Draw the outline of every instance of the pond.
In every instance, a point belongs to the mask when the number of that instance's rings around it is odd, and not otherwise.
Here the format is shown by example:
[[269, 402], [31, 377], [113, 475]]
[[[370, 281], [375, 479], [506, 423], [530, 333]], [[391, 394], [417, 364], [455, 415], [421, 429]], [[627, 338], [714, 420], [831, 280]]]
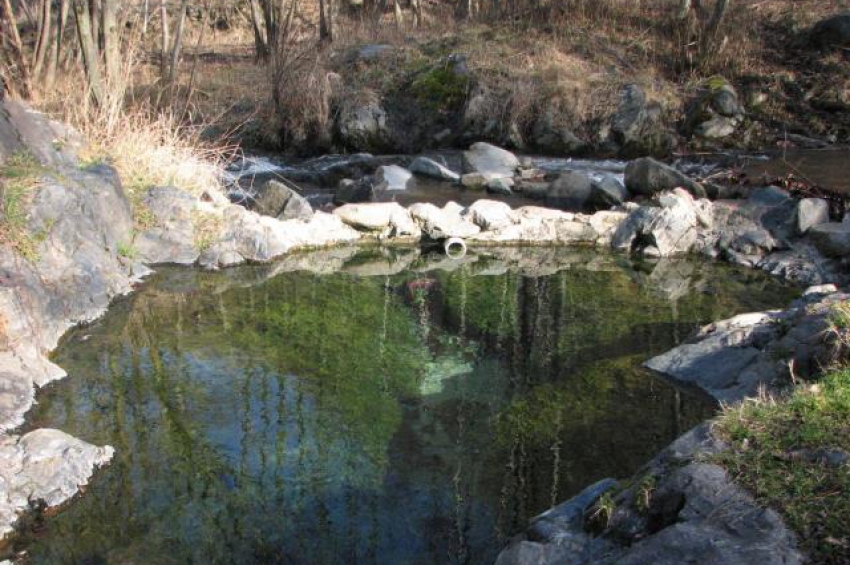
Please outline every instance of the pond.
[[409, 250], [375, 249], [313, 252], [276, 265], [246, 267], [215, 273], [164, 267], [134, 294], [121, 300], [96, 324], [70, 331], [53, 357], [70, 375], [42, 391], [27, 425], [57, 427], [93, 443], [114, 445], [114, 462], [97, 473], [85, 493], [55, 515], [45, 516], [16, 540], [31, 564], [70, 565], [358, 564], [491, 564], [509, 538], [524, 529], [528, 519], [602, 477], [628, 477], [672, 439], [714, 412], [714, 405], [701, 396], [678, 389], [640, 368], [642, 361], [675, 345], [701, 324], [741, 312], [786, 305], [796, 291], [758, 272], [698, 261], [633, 262], [625, 257], [563, 249], [493, 249], [458, 262]]

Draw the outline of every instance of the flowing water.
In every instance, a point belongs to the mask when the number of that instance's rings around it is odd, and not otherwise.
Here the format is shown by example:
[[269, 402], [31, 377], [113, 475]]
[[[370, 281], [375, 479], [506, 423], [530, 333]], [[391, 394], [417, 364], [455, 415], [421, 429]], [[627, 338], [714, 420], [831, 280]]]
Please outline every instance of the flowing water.
[[359, 252], [338, 250], [291, 257], [290, 262], [211, 273], [166, 267], [96, 323], [69, 332], [54, 356], [70, 377], [43, 390], [28, 425], [58, 427], [91, 442], [115, 446], [115, 460], [96, 474], [86, 492], [58, 514], [45, 518], [18, 539], [32, 565], [401, 564], [490, 564], [510, 537], [523, 530], [529, 518], [603, 477], [628, 477], [669, 441], [711, 414], [715, 407], [702, 397], [678, 389], [640, 368], [642, 361], [673, 346], [701, 324], [741, 312], [786, 305], [794, 291], [758, 272], [690, 260], [635, 264], [623, 257], [554, 249], [495, 250], [459, 263], [409, 252], [369, 249]]

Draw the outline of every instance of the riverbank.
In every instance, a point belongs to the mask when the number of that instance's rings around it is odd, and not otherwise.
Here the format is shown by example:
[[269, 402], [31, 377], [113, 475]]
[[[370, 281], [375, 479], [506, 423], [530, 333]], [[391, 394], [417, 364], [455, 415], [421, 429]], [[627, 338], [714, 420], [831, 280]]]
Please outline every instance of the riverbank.
[[[6, 244], [0, 252], [3, 280], [2, 310], [6, 348], [0, 358], [0, 403], [5, 444], [10, 452], [0, 467], [6, 487], [2, 510], [4, 535], [10, 532], [19, 512], [28, 508], [30, 500], [44, 499], [51, 506], [68, 499], [86, 481], [94, 466], [110, 459], [110, 447], [95, 448], [55, 430], [38, 430], [21, 437], [13, 433], [34, 401], [36, 388], [65, 375], [47, 356], [67, 329], [102, 315], [114, 297], [131, 291], [150, 271], [148, 264], [173, 263], [218, 268], [249, 262], [265, 262], [306, 249], [365, 242], [407, 246], [459, 236], [471, 247], [493, 245], [575, 245], [607, 247], [656, 259], [695, 252], [752, 266], [803, 284], [839, 283], [847, 271], [843, 225], [820, 217], [817, 225], [831, 225], [819, 239], [799, 234], [800, 204], [777, 189], [764, 189], [738, 201], [707, 200], [697, 184], [675, 175], [668, 185], [652, 183], [645, 198], [588, 215], [527, 205], [514, 211], [505, 203], [482, 199], [469, 206], [416, 204], [406, 208], [394, 203], [346, 204], [330, 213], [310, 210], [305, 217], [281, 220], [231, 204], [213, 187], [196, 197], [167, 186], [149, 189], [140, 199], [145, 220], [141, 225], [113, 170], [106, 165], [80, 166], [69, 145], [54, 142], [63, 135], [58, 126], [35, 114], [20, 112], [17, 119], [6, 112], [3, 117], [17, 133], [9, 137], [8, 155], [25, 150], [41, 163], [26, 199], [25, 230], [33, 252], [27, 257]], [[779, 385], [788, 380], [789, 374], [758, 372], [737, 390], [748, 392], [761, 384]], [[754, 339], [783, 324], [758, 320], [745, 332]], [[493, 165], [490, 159], [477, 163], [474, 155], [468, 160], [481, 176]], [[774, 534], [784, 540], [790, 539], [780, 522], [770, 521]], [[730, 343], [738, 347], [738, 328], [730, 339], [716, 341], [723, 352]], [[519, 162], [510, 164], [502, 179], [519, 174]], [[670, 172], [644, 160], [655, 172]], [[710, 390], [711, 383], [694, 383]], [[806, 338], [818, 340], [818, 332]]]

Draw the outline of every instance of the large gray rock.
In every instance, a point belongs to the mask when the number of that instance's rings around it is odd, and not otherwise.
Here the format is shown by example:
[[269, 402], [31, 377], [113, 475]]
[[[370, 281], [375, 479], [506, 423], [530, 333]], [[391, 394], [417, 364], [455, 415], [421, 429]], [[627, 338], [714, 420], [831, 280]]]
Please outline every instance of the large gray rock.
[[743, 121], [745, 113], [743, 105], [740, 101], [737, 92], [729, 82], [720, 77], [713, 77], [705, 82], [687, 108], [685, 120], [685, 129], [687, 134], [713, 140], [725, 138], [733, 134]]
[[503, 202], [482, 199], [475, 202], [468, 208], [464, 211], [463, 216], [483, 230], [497, 230], [513, 224], [517, 223], [516, 217], [510, 206]]
[[616, 230], [612, 242], [613, 248], [625, 251], [640, 250], [647, 254], [666, 257], [690, 252], [697, 240], [699, 221], [706, 222], [692, 196], [683, 189], [679, 188], [659, 196], [659, 206], [655, 207], [647, 206], [641, 207], [632, 212], [628, 217]]
[[679, 171], [652, 158], [647, 157], [634, 160], [628, 163], [625, 170], [625, 186], [630, 192], [640, 195], [651, 196], [657, 193], [681, 187], [685, 189], [695, 196], [701, 198], [706, 196], [704, 188]]
[[598, 209], [605, 209], [621, 205], [629, 199], [629, 192], [621, 181], [612, 175], [607, 175], [599, 179], [594, 179], [591, 183], [591, 187], [588, 204]]
[[829, 222], [829, 205], [826, 200], [818, 198], [804, 198], [799, 201], [797, 205], [797, 214], [796, 218], [797, 224], [797, 230], [800, 234], [804, 234], [812, 227]]
[[550, 108], [540, 114], [535, 121], [532, 132], [531, 142], [534, 147], [545, 154], [556, 155], [579, 155], [585, 153], [589, 148], [589, 144], [581, 139], [565, 124], [558, 118], [558, 114], [554, 109]]
[[252, 207], [256, 211], [261, 214], [278, 218], [283, 220], [288, 219], [296, 219], [309, 220], [313, 213], [312, 208], [305, 198], [300, 195], [294, 190], [279, 181], [271, 180], [261, 187]]
[[0, 537], [10, 533], [19, 513], [28, 509], [31, 502], [43, 501], [49, 507], [54, 507], [73, 497], [81, 487], [86, 485], [90, 476], [95, 468], [108, 462], [113, 454], [113, 447], [96, 447], [56, 429], [39, 429], [22, 436], [0, 436], [0, 525]]
[[440, 180], [444, 180], [450, 182], [460, 182], [460, 175], [447, 167], [427, 157], [419, 156], [414, 159], [410, 165], [410, 169], [413, 173]]
[[850, 46], [850, 12], [832, 16], [824, 19], [815, 24], [810, 33], [810, 37], [815, 46], [822, 48], [843, 47]]
[[343, 103], [337, 121], [337, 127], [339, 139], [345, 147], [358, 151], [367, 151], [377, 153], [389, 152], [392, 148], [393, 143], [391, 131], [388, 125], [387, 113], [373, 93], [367, 92], [352, 96]]
[[619, 148], [619, 154], [626, 158], [647, 155], [651, 155], [659, 157], [667, 156], [675, 146], [676, 140], [674, 134], [664, 125], [662, 117], [662, 109], [659, 104], [648, 102], [644, 90], [636, 84], [628, 84], [621, 90], [619, 104], [612, 120], [610, 129], [611, 139]]
[[512, 178], [520, 165], [519, 159], [512, 153], [506, 150], [484, 142], [473, 143], [469, 150], [463, 152], [463, 165], [465, 173], [479, 173], [489, 180], [497, 178]]
[[407, 210], [395, 202], [389, 203], [353, 204], [347, 204], [334, 210], [334, 214], [346, 224], [353, 227], [371, 232], [376, 232], [381, 239], [398, 238], [407, 238], [419, 241], [421, 233], [420, 229]]
[[82, 136], [70, 126], [51, 120], [22, 102], [0, 97], [0, 166], [9, 157], [15, 154], [24, 153], [30, 155], [46, 166], [75, 166], [77, 162], [77, 153], [85, 143]]
[[547, 192], [545, 200], [547, 205], [568, 210], [580, 210], [585, 207], [591, 195], [592, 186], [592, 182], [589, 176], [581, 172], [575, 171], [568, 171], [561, 174], [556, 180], [551, 183]]
[[375, 188], [378, 190], [399, 191], [406, 190], [413, 176], [411, 172], [401, 166], [395, 165], [386, 165], [378, 167], [376, 174], [377, 184]]
[[153, 225], [137, 234], [132, 243], [140, 260], [149, 264], [171, 263], [180, 264], [195, 264], [200, 254], [195, 239], [195, 222], [197, 217], [198, 201], [192, 196], [174, 187], [156, 187], [149, 190], [142, 200], [143, 204], [153, 217]]
[[808, 236], [813, 243], [821, 253], [828, 257], [843, 257], [850, 254], [850, 225], [844, 223], [832, 222], [811, 227], [808, 231]]
[[420, 226], [424, 233], [434, 240], [440, 240], [452, 237], [467, 238], [477, 234], [482, 230], [479, 226], [460, 215], [464, 208], [453, 202], [449, 202], [441, 209], [430, 203], [417, 203], [410, 206], [409, 211], [411, 215]]

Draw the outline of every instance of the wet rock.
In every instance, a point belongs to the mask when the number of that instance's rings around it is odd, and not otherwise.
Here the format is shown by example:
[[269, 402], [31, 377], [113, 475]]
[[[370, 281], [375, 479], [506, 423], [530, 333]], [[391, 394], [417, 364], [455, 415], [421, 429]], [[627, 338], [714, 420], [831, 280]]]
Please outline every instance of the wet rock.
[[828, 257], [842, 257], [850, 254], [850, 225], [844, 223], [832, 222], [811, 227], [808, 231], [808, 237], [821, 253]]
[[452, 237], [464, 239], [478, 234], [481, 230], [479, 226], [460, 216], [463, 208], [453, 202], [449, 202], [442, 209], [430, 203], [417, 203], [410, 206], [408, 210], [411, 215], [420, 226], [424, 233], [434, 240], [440, 240]]
[[419, 156], [414, 159], [409, 168], [413, 173], [428, 177], [451, 182], [459, 182], [461, 178], [459, 174], [451, 170], [447, 167], [427, 157]]
[[252, 208], [260, 214], [279, 218], [283, 220], [288, 219], [297, 219], [308, 220], [313, 214], [312, 208], [305, 198], [281, 182], [272, 180], [267, 182], [259, 191], [253, 202]]
[[832, 16], [824, 19], [815, 24], [810, 33], [810, 39], [813, 44], [821, 49], [850, 46], [850, 12]]
[[512, 189], [514, 185], [514, 181], [509, 178], [496, 178], [498, 179], [493, 179], [487, 182], [486, 187], [487, 191], [491, 193], [505, 195], [509, 195], [513, 194]]
[[473, 172], [475, 173], [467, 173], [461, 176], [461, 185], [466, 188], [474, 190], [480, 190], [484, 189], [489, 181], [488, 177], [481, 173]]
[[651, 196], [659, 192], [670, 190], [681, 187], [697, 197], [704, 198], [706, 194], [703, 187], [672, 167], [659, 162], [651, 158], [647, 157], [633, 160], [625, 168], [625, 186], [630, 192], [640, 195]]
[[607, 175], [600, 179], [594, 179], [591, 183], [591, 188], [588, 203], [592, 206], [598, 209], [605, 209], [621, 205], [629, 199], [629, 193], [625, 186], [615, 177]]
[[378, 167], [376, 174], [377, 184], [375, 188], [378, 190], [401, 191], [406, 190], [409, 182], [411, 181], [413, 176], [411, 172], [401, 166], [395, 165], [386, 165]]
[[364, 178], [359, 180], [345, 179], [340, 181], [334, 194], [334, 203], [339, 204], [358, 203], [367, 202], [373, 199], [374, 195], [374, 188], [370, 179]]
[[550, 185], [546, 195], [546, 205], [568, 210], [579, 210], [584, 208], [591, 195], [591, 181], [590, 177], [583, 173], [575, 171], [568, 171], [563, 173], [553, 182]]
[[80, 487], [86, 485], [91, 474], [95, 468], [108, 462], [114, 453], [111, 446], [96, 447], [56, 429], [39, 429], [22, 436], [0, 436], [0, 484], [3, 488], [0, 498], [0, 537], [10, 533], [19, 513], [29, 508], [31, 502], [43, 500], [48, 507], [54, 507], [66, 501], [76, 494]]
[[512, 178], [520, 165], [518, 158], [512, 153], [506, 150], [484, 142], [473, 143], [469, 150], [463, 152], [463, 165], [465, 173], [479, 173], [489, 180], [497, 178]]
[[797, 205], [797, 211], [796, 224], [797, 230], [800, 234], [804, 234], [812, 227], [829, 222], [829, 205], [826, 200], [818, 198], [804, 198], [799, 201]]

